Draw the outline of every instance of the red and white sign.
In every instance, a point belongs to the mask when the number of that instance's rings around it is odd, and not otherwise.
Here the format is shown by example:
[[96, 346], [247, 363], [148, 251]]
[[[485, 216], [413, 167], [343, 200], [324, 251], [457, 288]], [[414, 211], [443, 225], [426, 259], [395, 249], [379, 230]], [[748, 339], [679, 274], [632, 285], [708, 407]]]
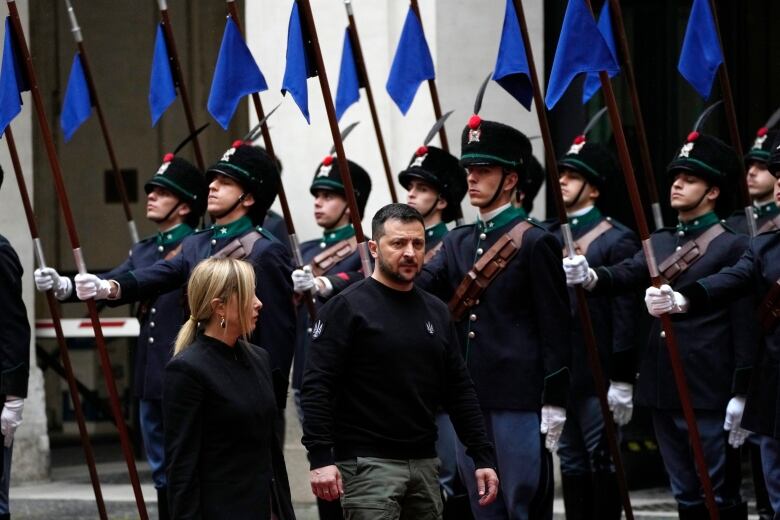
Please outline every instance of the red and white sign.
[[[138, 337], [140, 330], [140, 326], [137, 318], [101, 318], [100, 323], [104, 337]], [[60, 319], [61, 324], [64, 336], [67, 338], [89, 338], [95, 336], [91, 320], [89, 319]], [[37, 338], [56, 338], [56, 334], [53, 320], [49, 319], [37, 319], [35, 334]]]

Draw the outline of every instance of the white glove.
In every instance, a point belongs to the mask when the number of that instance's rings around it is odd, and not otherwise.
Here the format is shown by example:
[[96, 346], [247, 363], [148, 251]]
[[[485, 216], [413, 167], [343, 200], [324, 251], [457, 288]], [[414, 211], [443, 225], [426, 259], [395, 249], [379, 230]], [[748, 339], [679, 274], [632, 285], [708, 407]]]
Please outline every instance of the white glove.
[[108, 280], [104, 280], [90, 273], [76, 275], [74, 279], [76, 292], [79, 299], [84, 300], [92, 299], [99, 300], [107, 299], [110, 293], [111, 285]]
[[741, 422], [745, 405], [745, 397], [732, 397], [728, 403], [724, 423], [724, 430], [730, 431], [728, 441], [731, 446], [735, 448], [739, 448], [743, 444], [745, 440], [752, 432], [746, 430], [741, 427]]
[[65, 300], [72, 294], [73, 286], [71, 280], [67, 277], [61, 277], [55, 269], [46, 267], [48, 268], [39, 268], [34, 271], [34, 278], [36, 289], [40, 292], [45, 292], [52, 289], [57, 300]]
[[313, 276], [310, 265], [306, 265], [301, 269], [297, 269], [292, 272], [291, 276], [294, 286], [294, 292], [301, 294], [310, 291], [314, 294], [318, 294], [321, 296], [326, 297], [330, 295], [333, 289], [331, 284], [327, 277], [317, 277]]
[[4, 446], [9, 447], [11, 446], [15, 432], [18, 427], [22, 422], [22, 413], [24, 405], [24, 399], [16, 397], [8, 396], [0, 415], [0, 431], [4, 438]]
[[632, 400], [633, 392], [633, 385], [625, 382], [612, 382], [611, 380], [607, 395], [608, 408], [612, 411], [614, 420], [617, 425], [622, 426], [626, 424], [631, 420], [633, 411], [633, 404]]
[[315, 282], [315, 278], [311, 271], [311, 267], [307, 265], [300, 269], [295, 269], [291, 275], [294, 287], [294, 291], [297, 293], [303, 293], [309, 291], [317, 292], [317, 286]]
[[670, 313], [670, 314], [687, 312], [689, 304], [688, 300], [680, 293], [674, 291], [669, 285], [665, 284], [658, 288], [654, 287], [650, 287], [646, 289], [645, 298], [645, 303], [649, 314], [655, 317], [659, 317], [664, 314]]
[[598, 278], [594, 270], [590, 268], [585, 255], [576, 255], [570, 258], [566, 256], [563, 260], [563, 268], [566, 275], [566, 281], [568, 286], [582, 285], [587, 290], [592, 290], [595, 286]]
[[541, 412], [540, 432], [546, 435], [545, 442], [545, 446], [552, 454], [557, 451], [559, 439], [563, 430], [566, 419], [566, 412], [564, 408], [552, 405], [543, 405]]

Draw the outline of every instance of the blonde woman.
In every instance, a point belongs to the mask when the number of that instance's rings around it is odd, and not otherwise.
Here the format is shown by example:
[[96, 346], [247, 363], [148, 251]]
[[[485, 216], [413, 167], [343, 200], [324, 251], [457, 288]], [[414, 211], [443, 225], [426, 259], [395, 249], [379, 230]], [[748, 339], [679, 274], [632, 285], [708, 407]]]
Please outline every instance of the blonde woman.
[[283, 458], [274, 431], [274, 419], [277, 411], [268, 354], [262, 349], [247, 342], [246, 338], [254, 329], [262, 304], [255, 295], [255, 275], [251, 265], [241, 260], [210, 258], [198, 264], [192, 272], [187, 289], [191, 317], [182, 328], [176, 340], [174, 357], [166, 367], [163, 397], [166, 459], [168, 463], [169, 501], [171, 517], [176, 519], [195, 518], [272, 519], [272, 501], [275, 518], [294, 519]]

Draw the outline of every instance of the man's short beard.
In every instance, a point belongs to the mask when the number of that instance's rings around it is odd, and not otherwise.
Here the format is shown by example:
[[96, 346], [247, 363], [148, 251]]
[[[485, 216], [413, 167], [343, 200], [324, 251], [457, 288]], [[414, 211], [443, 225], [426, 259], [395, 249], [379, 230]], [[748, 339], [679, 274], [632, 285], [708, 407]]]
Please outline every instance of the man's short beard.
[[394, 281], [402, 284], [407, 283], [411, 281], [404, 278], [399, 271], [394, 270], [392, 266], [385, 261], [377, 248], [377, 263], [380, 270], [385, 276]]

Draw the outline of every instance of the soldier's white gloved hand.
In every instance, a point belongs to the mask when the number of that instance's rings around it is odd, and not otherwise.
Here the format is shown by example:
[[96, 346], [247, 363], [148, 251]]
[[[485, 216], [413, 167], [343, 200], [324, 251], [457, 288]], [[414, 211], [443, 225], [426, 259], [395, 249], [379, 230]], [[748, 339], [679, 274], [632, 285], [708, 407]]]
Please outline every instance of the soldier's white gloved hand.
[[301, 269], [296, 269], [292, 272], [291, 276], [293, 283], [293, 288], [296, 293], [302, 293], [309, 291], [317, 292], [317, 289], [314, 275], [312, 274], [310, 266], [306, 265]]
[[546, 435], [545, 440], [545, 446], [551, 453], [555, 453], [558, 447], [558, 443], [566, 420], [566, 412], [564, 408], [551, 405], [543, 405], [541, 412], [540, 432]]
[[625, 382], [612, 382], [611, 380], [607, 395], [608, 408], [612, 411], [614, 420], [617, 425], [622, 426], [626, 424], [631, 420], [633, 412], [633, 385]]
[[74, 279], [75, 283], [75, 287], [77, 295], [80, 300], [86, 300], [90, 299], [101, 300], [108, 298], [112, 286], [108, 280], [104, 280], [90, 273], [76, 275]]
[[71, 280], [67, 277], [61, 277], [55, 269], [46, 267], [47, 268], [39, 268], [34, 271], [34, 278], [36, 289], [40, 292], [44, 292], [53, 289], [55, 297], [59, 300], [65, 300], [72, 294], [73, 286]]
[[576, 255], [570, 258], [566, 256], [563, 260], [563, 268], [566, 275], [566, 281], [568, 286], [581, 285], [587, 290], [592, 290], [595, 286], [598, 278], [594, 270], [590, 268], [585, 255]]
[[325, 297], [329, 296], [333, 289], [331, 284], [327, 277], [317, 277], [313, 276], [310, 266], [306, 265], [301, 269], [297, 269], [292, 272], [291, 276], [294, 286], [294, 291], [299, 294], [310, 291], [315, 294]]
[[742, 428], [741, 423], [745, 405], [745, 398], [738, 396], [731, 398], [727, 406], [724, 424], [724, 430], [730, 431], [728, 441], [731, 446], [738, 449], [744, 442], [751, 432]]
[[670, 314], [687, 312], [689, 303], [687, 299], [680, 293], [674, 291], [669, 285], [665, 284], [658, 287], [650, 287], [646, 289], [645, 297], [645, 301], [648, 313], [655, 317], [659, 317], [664, 314], [670, 313]]
[[4, 438], [4, 447], [10, 447], [16, 430], [22, 422], [22, 415], [24, 404], [24, 399], [12, 396], [7, 396], [0, 417], [0, 431]]

